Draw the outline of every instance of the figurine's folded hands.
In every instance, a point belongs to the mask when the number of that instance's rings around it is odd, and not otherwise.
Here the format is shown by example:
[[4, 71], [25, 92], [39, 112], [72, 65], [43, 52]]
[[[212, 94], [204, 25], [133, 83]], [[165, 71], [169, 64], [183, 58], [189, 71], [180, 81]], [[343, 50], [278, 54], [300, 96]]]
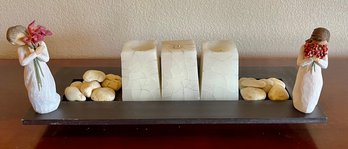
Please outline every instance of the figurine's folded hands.
[[325, 69], [328, 67], [328, 56], [327, 55], [322, 59], [317, 58], [314, 62], [322, 68]]
[[36, 48], [35, 53], [39, 56], [37, 56], [40, 61], [47, 62], [49, 61], [49, 56], [46, 45], [44, 42], [41, 42], [39, 47]]
[[36, 52], [35, 51], [35, 50], [30, 47], [28, 47], [29, 51], [31, 54]]
[[18, 53], [19, 61], [21, 66], [25, 66], [27, 65], [33, 60], [37, 57], [37, 54], [29, 49], [30, 54], [26, 56], [26, 49], [25, 51], [24, 47], [22, 47], [18, 49]]
[[40, 46], [36, 48], [35, 52], [38, 56], [39, 55], [43, 52], [43, 50], [42, 46]]

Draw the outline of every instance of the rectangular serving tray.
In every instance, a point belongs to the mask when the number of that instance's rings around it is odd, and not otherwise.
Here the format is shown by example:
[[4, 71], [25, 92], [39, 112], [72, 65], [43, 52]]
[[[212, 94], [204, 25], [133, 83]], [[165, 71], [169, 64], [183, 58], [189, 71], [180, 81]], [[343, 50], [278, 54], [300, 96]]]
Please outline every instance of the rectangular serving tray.
[[[268, 100], [260, 101], [245, 101], [241, 99], [237, 101], [132, 101], [121, 101], [119, 100], [111, 102], [95, 102], [91, 101], [81, 102], [74, 102], [62, 101], [60, 106], [56, 111], [46, 114], [38, 114], [31, 108], [21, 121], [26, 125], [141, 125], [164, 124], [280, 124], [303, 123], [323, 123], [327, 122], [327, 117], [318, 106], [311, 114], [304, 114], [296, 110], [292, 104], [292, 100], [280, 101], [272, 101]], [[291, 95], [295, 80], [297, 69], [292, 67], [240, 67], [239, 71], [240, 77], [268, 78], [273, 77], [281, 79], [285, 82], [287, 90]], [[120, 74], [120, 67], [110, 68], [86, 68], [67, 68], [60, 71], [56, 74], [57, 88], [61, 95], [65, 87], [69, 85], [74, 78], [80, 78], [87, 69], [97, 69], [109, 73], [113, 73]]]

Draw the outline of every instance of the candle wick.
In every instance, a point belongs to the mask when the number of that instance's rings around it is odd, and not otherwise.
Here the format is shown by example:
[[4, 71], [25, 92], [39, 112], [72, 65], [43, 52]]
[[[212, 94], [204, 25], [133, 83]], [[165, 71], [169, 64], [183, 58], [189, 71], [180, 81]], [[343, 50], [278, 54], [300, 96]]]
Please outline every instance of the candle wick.
[[174, 45], [174, 49], [178, 49], [182, 47], [181, 46], [179, 43], [178, 45]]

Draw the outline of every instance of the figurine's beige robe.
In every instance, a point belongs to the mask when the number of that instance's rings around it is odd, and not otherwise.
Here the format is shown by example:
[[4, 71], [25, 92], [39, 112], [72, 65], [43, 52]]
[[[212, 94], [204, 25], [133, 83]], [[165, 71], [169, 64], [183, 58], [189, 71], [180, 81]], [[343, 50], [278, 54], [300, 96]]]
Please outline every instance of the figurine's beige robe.
[[[56, 92], [56, 88], [55, 81], [53, 77], [49, 68], [46, 63], [49, 61], [49, 56], [45, 42], [41, 42], [40, 45], [43, 46], [43, 50], [41, 54], [37, 55], [35, 52], [31, 53], [27, 46], [22, 46], [18, 48], [19, 63], [24, 67], [24, 79], [25, 85], [27, 89], [29, 99], [35, 111], [42, 114], [50, 112], [56, 110], [59, 105], [60, 101], [60, 96]], [[35, 74], [34, 59], [39, 57], [39, 63], [42, 69], [43, 75], [41, 75], [42, 84], [42, 88], [39, 90]]]
[[312, 67], [313, 60], [308, 58], [304, 58], [304, 46], [302, 46], [299, 54], [297, 60], [297, 65], [299, 66], [297, 75], [296, 80], [293, 91], [293, 103], [295, 108], [300, 111], [306, 113], [311, 113], [315, 108], [318, 102], [323, 84], [322, 73], [321, 68], [326, 69], [328, 66], [328, 55], [326, 55], [322, 60], [321, 58], [318, 62], [314, 62], [315, 67], [315, 71]]

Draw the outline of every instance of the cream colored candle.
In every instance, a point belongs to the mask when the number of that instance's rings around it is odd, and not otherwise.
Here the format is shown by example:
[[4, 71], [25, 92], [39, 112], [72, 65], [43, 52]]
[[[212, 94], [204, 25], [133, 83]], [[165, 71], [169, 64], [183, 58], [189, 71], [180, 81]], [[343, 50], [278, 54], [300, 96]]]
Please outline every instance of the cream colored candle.
[[122, 73], [122, 99], [125, 101], [142, 101], [161, 100], [160, 88], [159, 73], [159, 64], [157, 50], [156, 46], [156, 42], [151, 40], [147, 41], [143, 41], [133, 40], [135, 41], [130, 41], [125, 44], [123, 48], [121, 53]]
[[161, 59], [162, 79], [162, 100], [199, 100], [200, 98], [199, 87], [197, 59], [197, 54], [195, 45], [192, 40], [182, 40], [178, 41], [162, 41]]
[[201, 68], [200, 72], [201, 76], [201, 100], [238, 100], [239, 97], [238, 82], [239, 65], [238, 60], [239, 59], [238, 52], [236, 46], [232, 41], [228, 40], [221, 40], [217, 41], [210, 41], [203, 44], [202, 56], [201, 61]]

